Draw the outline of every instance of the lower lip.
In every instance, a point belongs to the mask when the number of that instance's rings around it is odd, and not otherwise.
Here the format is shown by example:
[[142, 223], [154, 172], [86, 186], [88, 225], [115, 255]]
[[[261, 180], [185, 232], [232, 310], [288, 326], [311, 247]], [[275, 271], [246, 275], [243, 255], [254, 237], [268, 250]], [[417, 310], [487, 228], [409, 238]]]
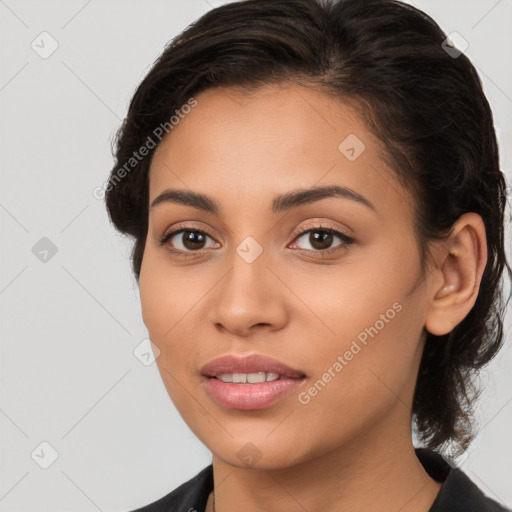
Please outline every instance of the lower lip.
[[245, 410], [263, 409], [275, 403], [298, 388], [304, 382], [304, 378], [297, 379], [283, 378], [273, 381], [252, 384], [246, 383], [226, 383], [216, 378], [204, 377], [206, 389], [210, 396], [219, 404], [227, 408]]

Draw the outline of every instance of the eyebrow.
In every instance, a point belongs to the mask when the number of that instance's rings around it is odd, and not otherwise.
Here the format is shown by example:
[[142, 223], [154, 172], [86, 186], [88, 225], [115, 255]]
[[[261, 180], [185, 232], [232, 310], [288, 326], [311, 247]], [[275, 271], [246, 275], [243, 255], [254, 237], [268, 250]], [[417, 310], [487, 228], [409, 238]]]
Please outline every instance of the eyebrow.
[[[376, 212], [375, 206], [366, 198], [348, 187], [333, 185], [332, 186], [316, 187], [294, 190], [279, 196], [274, 197], [272, 204], [272, 212], [276, 213], [292, 209], [302, 205], [308, 204], [319, 201], [326, 198], [337, 197], [352, 200], [368, 207]], [[218, 214], [220, 211], [220, 206], [216, 203], [214, 199], [204, 194], [185, 190], [167, 189], [155, 198], [151, 204], [151, 208], [163, 203], [172, 203], [186, 205], [210, 213]]]

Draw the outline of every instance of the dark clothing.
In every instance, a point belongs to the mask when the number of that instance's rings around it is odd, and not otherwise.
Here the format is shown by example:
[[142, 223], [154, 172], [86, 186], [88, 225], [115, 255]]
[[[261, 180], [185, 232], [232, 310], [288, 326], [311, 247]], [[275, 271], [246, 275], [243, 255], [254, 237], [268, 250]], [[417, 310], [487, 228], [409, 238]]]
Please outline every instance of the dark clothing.
[[[429, 512], [504, 512], [508, 510], [486, 496], [460, 469], [452, 467], [442, 456], [433, 450], [422, 448], [416, 448], [415, 453], [429, 475], [438, 482], [444, 482]], [[195, 476], [162, 498], [146, 506], [132, 512], [204, 512], [207, 504], [209, 494], [213, 489], [213, 468], [211, 464]]]

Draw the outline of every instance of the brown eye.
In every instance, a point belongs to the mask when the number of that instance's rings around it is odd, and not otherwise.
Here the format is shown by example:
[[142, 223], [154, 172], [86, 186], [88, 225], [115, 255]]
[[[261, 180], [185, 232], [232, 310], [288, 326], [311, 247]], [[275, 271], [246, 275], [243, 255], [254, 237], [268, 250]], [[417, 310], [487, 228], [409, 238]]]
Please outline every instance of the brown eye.
[[[340, 248], [342, 248], [354, 242], [353, 239], [336, 230], [329, 228], [329, 229], [317, 227], [317, 228], [309, 229], [298, 234], [296, 240], [303, 238], [312, 247], [298, 247], [301, 249], [317, 252], [328, 251], [334, 251]], [[331, 246], [337, 237], [341, 242], [333, 247]], [[294, 245], [298, 245], [296, 241]]]
[[316, 249], [322, 250], [330, 248], [334, 237], [332, 233], [325, 231], [319, 232], [321, 231], [311, 231], [309, 234], [308, 242]]
[[193, 229], [182, 229], [175, 231], [173, 231], [165, 235], [160, 244], [165, 244], [170, 243], [173, 249], [185, 252], [192, 252], [199, 251], [206, 248], [205, 244], [208, 238], [212, 238], [209, 235], [201, 231]]

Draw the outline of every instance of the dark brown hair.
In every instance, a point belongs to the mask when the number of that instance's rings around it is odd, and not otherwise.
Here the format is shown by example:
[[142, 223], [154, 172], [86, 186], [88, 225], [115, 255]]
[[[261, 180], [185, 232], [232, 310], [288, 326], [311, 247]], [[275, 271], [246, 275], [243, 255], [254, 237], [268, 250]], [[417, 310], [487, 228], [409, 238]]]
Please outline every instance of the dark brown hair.
[[[512, 276], [504, 250], [504, 214], [506, 203], [506, 183], [500, 165], [492, 113], [475, 69], [463, 53], [459, 55], [446, 42], [446, 35], [432, 19], [420, 10], [395, 0], [245, 0], [212, 9], [171, 41], [137, 89], [116, 139], [115, 161], [106, 190], [106, 205], [112, 222], [118, 230], [135, 238], [131, 263], [138, 282], [148, 226], [149, 170], [154, 149], [127, 169], [126, 163], [158, 133], [158, 127], [169, 126], [169, 118], [199, 92], [211, 87], [228, 86], [248, 91], [267, 85], [289, 82], [307, 84], [357, 106], [372, 131], [383, 144], [384, 156], [392, 165], [398, 179], [410, 191], [416, 213], [414, 220], [424, 270], [429, 241], [446, 237], [456, 220], [466, 212], [477, 212], [484, 220], [489, 256], [476, 302], [466, 317], [446, 336], [427, 335], [413, 402], [413, 416], [420, 439], [430, 448], [440, 448], [447, 442], [456, 441], [464, 450], [474, 435], [471, 426], [472, 406], [479, 392], [471, 379], [475, 372], [491, 360], [503, 343], [503, 295], [501, 277], [505, 267]], [[120, 166], [125, 169], [120, 180]]]

